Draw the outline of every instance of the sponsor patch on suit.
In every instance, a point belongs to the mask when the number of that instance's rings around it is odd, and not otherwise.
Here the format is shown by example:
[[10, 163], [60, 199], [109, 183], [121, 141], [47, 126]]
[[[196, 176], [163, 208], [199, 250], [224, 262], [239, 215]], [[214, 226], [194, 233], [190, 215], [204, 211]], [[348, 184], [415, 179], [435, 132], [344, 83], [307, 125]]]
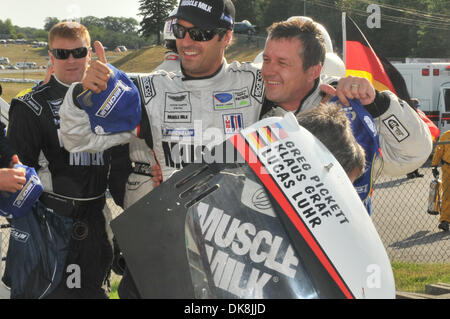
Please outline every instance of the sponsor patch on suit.
[[223, 119], [224, 131], [225, 134], [234, 134], [239, 132], [243, 127], [243, 116], [240, 112], [235, 114], [228, 114], [222, 115]]
[[243, 89], [234, 90], [223, 92], [214, 92], [213, 98], [214, 104], [214, 110], [220, 110], [233, 109], [247, 107], [251, 106], [251, 101], [249, 92], [247, 88], [241, 88]]
[[395, 116], [396, 115], [391, 115], [391, 116], [384, 120], [383, 121], [383, 122], [388, 129], [398, 142], [400, 142], [404, 140], [409, 137], [409, 133], [406, 129], [401, 123]]
[[172, 137], [191, 137], [195, 136], [195, 131], [194, 129], [190, 129], [174, 128], [163, 127], [162, 130], [162, 135], [165, 137], [171, 136]]
[[190, 100], [190, 92], [186, 91], [185, 92], [167, 93], [165, 97], [165, 104], [164, 121], [167, 123], [191, 123], [192, 106]]

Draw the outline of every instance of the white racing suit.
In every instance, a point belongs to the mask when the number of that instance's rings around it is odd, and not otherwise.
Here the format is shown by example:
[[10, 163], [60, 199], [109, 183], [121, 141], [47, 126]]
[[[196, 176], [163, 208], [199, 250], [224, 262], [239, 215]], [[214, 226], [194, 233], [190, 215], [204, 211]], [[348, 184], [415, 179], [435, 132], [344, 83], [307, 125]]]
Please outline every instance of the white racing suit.
[[228, 64], [225, 59], [221, 67], [213, 76], [198, 79], [188, 78], [180, 71], [173, 73], [162, 71], [139, 77], [139, 86], [145, 107], [142, 118], [141, 125], [132, 132], [121, 133], [110, 135], [95, 135], [91, 130], [87, 113], [78, 107], [74, 98], [80, 89], [76, 84], [71, 86], [60, 110], [62, 138], [66, 149], [90, 151], [107, 149], [111, 146], [129, 142], [130, 138], [134, 135], [147, 139], [147, 145], [151, 145], [161, 166], [164, 181], [177, 169], [181, 168], [182, 164], [201, 160], [202, 148], [219, 144], [225, 139], [258, 120], [264, 96], [264, 88], [260, 69], [250, 63], [242, 63], [235, 62]]
[[[97, 135], [92, 133], [87, 113], [76, 105], [76, 97], [82, 90], [81, 84], [75, 84], [70, 87], [60, 110], [62, 139], [66, 148], [71, 150], [80, 149], [90, 152], [129, 142], [137, 136], [144, 138], [146, 142], [138, 141], [140, 147], [130, 145], [130, 157], [132, 161], [151, 160], [144, 143], [152, 148], [160, 164], [164, 181], [176, 170], [181, 168], [181, 160], [179, 155], [184, 155], [183, 162], [201, 160], [201, 157], [194, 157], [195, 152], [198, 156], [205, 146], [213, 146], [257, 121], [261, 110], [264, 94], [264, 87], [260, 69], [249, 63], [242, 64], [235, 62], [228, 64], [224, 58], [221, 68], [213, 75], [206, 78], [195, 79], [186, 77], [181, 70], [171, 73], [161, 70], [146, 76], [138, 76], [138, 87], [141, 93], [143, 108], [141, 123], [133, 132], [120, 133], [111, 135]], [[136, 187], [134, 191], [125, 196], [124, 207], [131, 205], [139, 196], [143, 196], [153, 185], [151, 176], [136, 176], [143, 188]], [[139, 298], [138, 294], [127, 269], [119, 287], [120, 298]]]
[[[413, 171], [425, 163], [432, 150], [432, 139], [429, 129], [414, 109], [390, 91], [384, 91], [382, 92], [377, 92], [375, 102], [365, 107], [374, 119], [379, 136], [379, 144], [383, 155], [374, 162], [374, 172], [390, 176], [401, 176]], [[310, 94], [303, 100], [296, 113], [302, 112], [310, 109], [318, 105], [325, 98], [319, 89], [319, 85], [323, 83], [331, 84], [337, 80], [336, 78], [321, 76], [320, 80]], [[286, 112], [280, 107], [272, 104], [269, 108], [265, 106], [262, 115], [263, 117], [276, 116], [280, 116]]]
[[[144, 140], [137, 137], [132, 137], [129, 144], [130, 152], [130, 159], [132, 163], [132, 171], [127, 181], [124, 200], [124, 209], [126, 209], [148, 193], [153, 190], [153, 183], [151, 173], [151, 166], [156, 164], [157, 161], [152, 150], [148, 146]], [[178, 54], [174, 52], [169, 52], [165, 54], [164, 61], [154, 70], [164, 70], [168, 72], [174, 72], [180, 69], [180, 62]]]
[[[431, 135], [426, 123], [421, 120], [416, 111], [405, 102], [389, 91], [376, 92], [375, 101], [371, 104], [364, 107], [373, 118], [370, 122], [375, 124], [378, 133], [379, 147], [381, 151], [381, 156], [376, 156], [372, 162], [366, 165], [371, 171], [370, 177], [364, 190], [357, 189], [370, 215], [371, 212], [370, 196], [373, 184], [373, 179], [380, 175], [395, 176], [402, 176], [418, 168], [424, 164], [432, 150], [433, 145]], [[328, 100], [320, 90], [319, 87], [321, 83], [330, 84], [337, 82], [337, 78], [322, 75], [318, 80], [314, 88], [300, 104], [296, 114], [310, 109], [316, 106], [322, 101]], [[283, 116], [286, 111], [273, 103], [269, 102], [264, 104], [261, 117], [279, 116]], [[344, 109], [348, 112], [352, 112], [352, 110]]]

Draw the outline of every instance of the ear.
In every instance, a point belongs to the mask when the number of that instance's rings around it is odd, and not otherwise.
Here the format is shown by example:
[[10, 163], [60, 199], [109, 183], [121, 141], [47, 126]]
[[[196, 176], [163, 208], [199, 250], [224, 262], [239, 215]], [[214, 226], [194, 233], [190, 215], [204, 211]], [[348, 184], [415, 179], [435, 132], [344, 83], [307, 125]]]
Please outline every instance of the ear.
[[54, 65], [54, 62], [55, 58], [54, 57], [50, 51], [50, 49], [48, 52], [51, 63], [51, 65]]
[[322, 68], [323, 67], [319, 64], [311, 66], [308, 70], [307, 73], [308, 80], [313, 81], [315, 81], [320, 75]]
[[231, 43], [233, 32], [230, 30], [228, 30], [222, 39], [223, 42], [225, 46], [223, 47], [226, 47]]

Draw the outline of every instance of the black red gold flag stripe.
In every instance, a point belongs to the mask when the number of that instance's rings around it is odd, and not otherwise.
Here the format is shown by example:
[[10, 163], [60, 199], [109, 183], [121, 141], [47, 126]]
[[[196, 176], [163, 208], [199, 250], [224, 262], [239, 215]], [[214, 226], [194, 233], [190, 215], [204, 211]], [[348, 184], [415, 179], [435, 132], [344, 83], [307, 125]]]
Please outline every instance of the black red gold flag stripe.
[[345, 42], [346, 50], [346, 75], [358, 76], [367, 78], [378, 91], [390, 90], [394, 93], [397, 93], [391, 81], [385, 70], [381, 61], [362, 32], [353, 20], [346, 14], [346, 44]]

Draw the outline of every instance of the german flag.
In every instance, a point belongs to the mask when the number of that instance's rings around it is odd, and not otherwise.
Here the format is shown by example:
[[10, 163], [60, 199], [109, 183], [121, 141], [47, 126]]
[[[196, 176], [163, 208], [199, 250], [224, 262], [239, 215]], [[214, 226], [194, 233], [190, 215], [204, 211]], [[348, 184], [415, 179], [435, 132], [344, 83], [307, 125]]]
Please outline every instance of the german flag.
[[248, 140], [250, 140], [251, 144], [258, 150], [267, 146], [267, 145], [261, 137], [258, 131], [255, 131], [247, 135]]
[[347, 14], [345, 17], [345, 25], [346, 39], [345, 43], [346, 49], [346, 75], [352, 75], [367, 78], [378, 91], [389, 90], [394, 93], [397, 94], [391, 81], [383, 66], [383, 64], [369, 43], [364, 35], [354, 21]]
[[271, 144], [277, 141], [278, 139], [273, 133], [270, 127], [268, 126], [264, 127], [263, 127], [259, 130], [261, 135], [264, 136], [268, 143]]
[[434, 139], [438, 138], [440, 134], [439, 128], [422, 112], [412, 105], [411, 99], [405, 82], [403, 77], [397, 69], [383, 56], [377, 53], [371, 46], [362, 32], [353, 20], [347, 15], [345, 15], [345, 29], [346, 39], [345, 43], [346, 55], [346, 75], [358, 76], [367, 78], [378, 91], [389, 90], [395, 94], [401, 99], [407, 102], [410, 106], [414, 108], [424, 122], [427, 124]]

